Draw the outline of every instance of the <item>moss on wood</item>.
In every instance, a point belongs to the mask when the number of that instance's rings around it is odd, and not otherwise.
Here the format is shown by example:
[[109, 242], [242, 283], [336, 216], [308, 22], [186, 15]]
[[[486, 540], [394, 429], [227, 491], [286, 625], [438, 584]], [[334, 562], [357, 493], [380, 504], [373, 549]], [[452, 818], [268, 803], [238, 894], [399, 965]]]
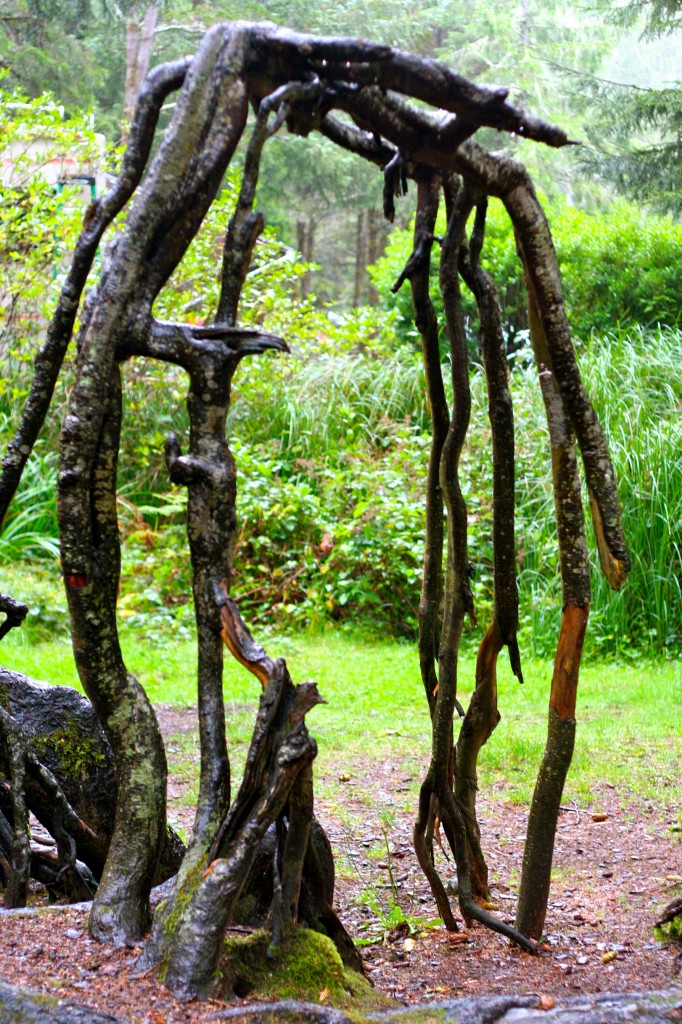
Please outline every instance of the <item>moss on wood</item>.
[[37, 757], [42, 760], [45, 754], [51, 754], [58, 760], [60, 773], [75, 781], [85, 780], [94, 771], [105, 764], [106, 758], [96, 739], [84, 736], [82, 728], [76, 720], [72, 718], [64, 728], [57, 729], [50, 733], [35, 737], [30, 743]]
[[267, 1000], [274, 999], [319, 1002], [321, 998], [326, 1005], [363, 1012], [373, 1009], [384, 1009], [395, 1004], [385, 996], [375, 991], [361, 975], [345, 967], [332, 940], [312, 930], [298, 927], [280, 948], [276, 959], [268, 959], [267, 952], [271, 937], [267, 930], [259, 930], [247, 936], [230, 937], [226, 939], [220, 965], [220, 988], [224, 998], [245, 997]]

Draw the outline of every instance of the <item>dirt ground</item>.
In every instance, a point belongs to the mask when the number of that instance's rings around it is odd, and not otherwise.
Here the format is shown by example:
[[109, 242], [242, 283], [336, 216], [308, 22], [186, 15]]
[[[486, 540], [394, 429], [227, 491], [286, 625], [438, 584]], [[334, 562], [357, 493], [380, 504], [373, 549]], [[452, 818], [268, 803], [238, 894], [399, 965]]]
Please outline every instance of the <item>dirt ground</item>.
[[[367, 942], [361, 949], [367, 975], [378, 989], [402, 1003], [511, 992], [557, 996], [664, 988], [677, 979], [679, 950], [656, 942], [651, 931], [657, 912], [671, 899], [682, 879], [682, 840], [673, 829], [677, 808], [647, 804], [630, 794], [605, 786], [594, 792], [591, 808], [565, 807], [560, 817], [555, 850], [555, 872], [545, 929], [547, 941], [541, 958], [512, 949], [506, 940], [479, 927], [453, 934], [426, 924], [437, 916], [433, 899], [416, 862], [411, 845], [412, 820], [394, 807], [393, 822], [384, 833], [379, 814], [369, 812], [366, 798], [348, 788], [341, 820], [335, 806], [318, 801], [316, 813], [328, 832], [338, 861], [336, 906], [350, 934]], [[58, 995], [119, 1015], [133, 1024], [192, 1024], [209, 1019], [219, 1004], [175, 1002], [152, 977], [133, 978], [138, 951], [108, 949], [87, 938], [85, 911], [67, 909], [30, 916], [0, 916], [0, 979]], [[520, 869], [527, 809], [506, 803], [500, 795], [482, 807], [482, 832], [499, 916], [513, 921], [515, 906], [514, 886]], [[158, 714], [166, 737], [195, 729], [194, 712], [161, 707]], [[372, 790], [389, 803], [396, 782], [393, 766], [371, 764]], [[191, 823], [191, 810], [182, 799], [185, 786], [172, 778], [169, 787], [170, 813], [187, 828]]]

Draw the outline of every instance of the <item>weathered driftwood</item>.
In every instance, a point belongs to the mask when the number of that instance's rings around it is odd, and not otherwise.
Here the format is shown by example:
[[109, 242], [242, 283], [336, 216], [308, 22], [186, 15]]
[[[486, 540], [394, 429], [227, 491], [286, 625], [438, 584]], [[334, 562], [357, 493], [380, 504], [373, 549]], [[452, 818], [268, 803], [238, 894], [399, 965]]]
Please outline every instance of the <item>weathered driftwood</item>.
[[[317, 1004], [289, 1000], [271, 1003], [257, 1003], [221, 1009], [213, 1008], [210, 1014], [211, 1021], [231, 1021], [237, 1024], [250, 1024], [254, 1021], [273, 1024], [417, 1024], [425, 1019], [441, 1021], [445, 1024], [579, 1024], [669, 1024], [682, 1014], [682, 988], [670, 989], [646, 993], [591, 994], [559, 1000], [549, 1009], [542, 1008], [538, 995], [509, 995], [465, 998], [365, 1014], [355, 1010], [351, 1017], [341, 1010]], [[0, 1021], [19, 1019], [26, 1024], [128, 1024], [123, 1018], [99, 1013], [81, 1005], [0, 983]]]
[[[147, 954], [178, 990], [205, 991], [223, 934], [267, 827], [277, 821], [279, 855], [273, 859], [272, 950], [301, 912], [305, 861], [312, 816], [310, 765], [315, 750], [301, 720], [314, 691], [293, 685], [283, 664], [254, 654], [227, 601], [235, 533], [235, 467], [224, 435], [232, 377], [242, 357], [272, 348], [286, 350], [281, 338], [236, 327], [240, 294], [262, 223], [253, 206], [263, 145], [283, 124], [301, 136], [315, 130], [382, 169], [387, 218], [412, 178], [419, 184], [415, 249], [397, 285], [410, 278], [435, 431], [428, 476], [424, 586], [420, 611], [420, 664], [432, 722], [432, 754], [414, 830], [415, 848], [448, 928], [458, 927], [434, 861], [433, 842], [438, 820], [456, 858], [460, 910], [533, 950], [546, 907], [556, 815], [572, 748], [578, 670], [590, 599], [576, 453], [582, 456], [602, 566], [612, 587], [620, 587], [629, 569], [612, 468], [604, 436], [581, 381], [564, 310], [558, 266], [545, 216], [523, 166], [486, 150], [472, 136], [483, 125], [558, 147], [570, 143], [564, 131], [509, 104], [506, 90], [478, 87], [437, 62], [357, 39], [316, 38], [274, 27], [240, 22], [210, 28], [193, 59], [155, 68], [145, 83], [133, 120], [121, 174], [111, 190], [90, 209], [36, 372], [21, 426], [5, 457], [0, 482], [1, 522], [45, 415], [70, 337], [89, 268], [106, 225], [136, 192], [121, 232], [106, 254], [100, 279], [81, 308], [77, 369], [62, 432], [58, 498], [62, 562], [78, 672], [112, 749], [118, 788], [118, 813], [89, 923], [94, 936], [116, 942], [137, 942], [148, 924], [148, 896], [165, 836], [165, 756], [156, 721], [143, 689], [127, 670], [120, 651], [115, 614], [120, 558], [116, 513], [116, 477], [122, 402], [119, 362], [142, 355], [176, 364], [187, 372], [190, 428], [187, 446], [169, 436], [165, 450], [170, 477], [188, 490], [188, 523], [197, 622], [201, 779], [194, 833], [173, 893], [154, 928]], [[513, 513], [513, 430], [494, 286], [479, 265], [488, 196], [500, 197], [513, 224], [526, 277], [532, 336], [550, 432], [564, 605], [550, 704], [549, 740], [531, 814], [516, 930], [481, 909], [488, 878], [474, 814], [477, 752], [497, 721], [495, 662], [504, 644], [519, 678]], [[476, 296], [490, 400], [494, 473], [494, 613], [479, 652], [475, 695], [456, 747], [452, 719], [463, 711], [458, 699], [458, 648], [465, 614], [475, 621], [467, 545], [467, 512], [458, 473], [469, 420], [469, 366], [460, 295], [460, 275]], [[246, 127], [249, 106], [257, 111], [245, 164], [241, 195], [226, 237], [216, 323], [201, 327], [156, 322], [152, 305], [202, 224]], [[224, 726], [221, 631], [223, 638], [257, 673], [266, 687], [252, 746], [252, 771], [233, 804]], [[447, 226], [442, 245], [440, 282], [451, 361], [453, 401], [448, 409], [438, 349], [439, 329], [427, 291], [439, 195], [445, 198]], [[25, 865], [22, 757], [8, 740], [15, 779], [15, 861]], [[158, 147], [151, 146], [161, 103], [179, 89], [170, 123]], [[477, 210], [470, 238], [467, 220]]]
[[81, 1004], [65, 1000], [54, 995], [48, 995], [13, 986], [0, 982], [0, 1023], [7, 1024], [18, 1022], [22, 1024], [126, 1024], [123, 1018], [106, 1013], [101, 1013]]
[[[95, 880], [99, 880], [107, 857], [116, 810], [117, 788], [112, 751], [90, 702], [71, 687], [49, 685], [5, 669], [0, 669], [0, 708], [7, 712], [20, 731], [32, 756], [55, 780], [74, 814], [66, 823], [66, 829], [74, 842], [76, 858], [87, 866]], [[27, 807], [50, 834], [55, 835], [56, 792], [39, 772], [28, 772], [25, 781], [25, 796]], [[68, 887], [50, 869], [55, 853], [47, 847], [42, 855], [34, 848], [31, 858], [31, 874], [48, 885], [57, 893], [75, 899], [91, 899], [94, 890], [86, 883], [84, 888]], [[155, 876], [155, 885], [177, 872], [184, 850], [183, 843], [169, 827], [162, 855]], [[0, 785], [0, 811], [13, 829], [14, 821], [9, 792]], [[6, 750], [0, 744], [0, 776], [7, 777]], [[0, 832], [0, 850], [5, 846]]]
[[[353, 966], [361, 966], [357, 953], [330, 905], [333, 891], [321, 840], [311, 843], [313, 819], [311, 766], [317, 748], [304, 723], [309, 709], [323, 702], [314, 683], [292, 684], [284, 659], [274, 660], [253, 640], [234, 604], [225, 594], [218, 599], [223, 626], [222, 637], [237, 659], [260, 680], [263, 688], [258, 714], [239, 792], [215, 831], [210, 845], [195, 842], [185, 859], [168, 900], [159, 907], [142, 958], [143, 969], [157, 966], [164, 980], [177, 994], [210, 993], [214, 985], [226, 927], [239, 913], [240, 902], [258, 854], [266, 867], [258, 867], [258, 875], [269, 869], [272, 880], [272, 897], [269, 909], [272, 931], [269, 955], [276, 957], [280, 942], [302, 916], [301, 893], [306, 892], [311, 926], [329, 933], [345, 957], [353, 959]], [[266, 836], [274, 824], [276, 833], [268, 851]], [[307, 866], [307, 884], [302, 883]]]

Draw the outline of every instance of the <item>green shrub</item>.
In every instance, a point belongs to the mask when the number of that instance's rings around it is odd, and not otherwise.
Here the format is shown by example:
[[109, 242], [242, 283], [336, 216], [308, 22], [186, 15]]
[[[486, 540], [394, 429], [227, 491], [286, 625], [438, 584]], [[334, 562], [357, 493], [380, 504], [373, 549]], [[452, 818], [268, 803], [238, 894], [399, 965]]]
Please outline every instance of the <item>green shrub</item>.
[[[238, 510], [240, 525], [233, 589], [249, 620], [286, 626], [348, 623], [412, 637], [416, 631], [423, 545], [423, 493], [430, 437], [423, 412], [420, 365], [404, 355], [398, 359], [340, 358], [276, 364], [278, 386], [271, 386], [270, 367], [254, 364], [235, 401], [232, 443], [239, 471]], [[682, 344], [680, 332], [614, 334], [581, 352], [582, 371], [606, 430], [616, 466], [626, 534], [633, 558], [633, 573], [619, 595], [608, 591], [592, 545], [593, 597], [587, 647], [606, 654], [661, 653], [679, 648], [682, 617], [680, 530], [682, 519], [682, 431], [677, 413], [682, 402], [682, 385], [675, 369]], [[561, 596], [546, 422], [534, 368], [520, 359], [512, 376], [517, 448], [516, 485], [520, 614], [525, 648], [546, 656], [554, 649], [561, 612]], [[184, 499], [179, 491], [173, 500], [159, 499], [136, 516], [127, 512], [122, 607], [124, 616], [139, 615], [139, 623], [171, 621], [185, 629], [191, 621], [190, 582], [181, 514]], [[461, 480], [469, 517], [470, 558], [476, 569], [474, 588], [479, 621], [484, 625], [492, 612], [492, 472], [485, 386], [481, 372], [472, 373], [472, 423], [461, 463]]]
[[[562, 197], [545, 204], [554, 240], [563, 282], [569, 323], [575, 336], [585, 340], [593, 333], [604, 334], [621, 326], [677, 326], [680, 321], [680, 296], [682, 292], [682, 226], [668, 217], [646, 212], [633, 203], [619, 201], [600, 214], [574, 208]], [[496, 281], [510, 347], [514, 347], [514, 337], [528, 328], [521, 268], [516, 254], [512, 226], [499, 200], [490, 201], [482, 263]], [[370, 271], [375, 284], [387, 307], [396, 310], [398, 335], [403, 339], [416, 341], [409, 287], [405, 285], [395, 297], [390, 290], [412, 251], [412, 228], [393, 231], [384, 255]], [[442, 323], [442, 304], [438, 291], [438, 246], [434, 248], [431, 294]], [[463, 306], [473, 341], [476, 327], [475, 306], [471, 295], [463, 288]], [[444, 234], [445, 225], [442, 211], [435, 233]]]

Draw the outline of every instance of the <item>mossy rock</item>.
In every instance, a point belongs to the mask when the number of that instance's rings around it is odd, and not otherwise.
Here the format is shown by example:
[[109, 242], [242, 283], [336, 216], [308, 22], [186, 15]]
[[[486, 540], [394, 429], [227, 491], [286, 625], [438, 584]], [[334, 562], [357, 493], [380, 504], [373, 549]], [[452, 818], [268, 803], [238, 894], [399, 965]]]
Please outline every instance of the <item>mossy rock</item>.
[[327, 937], [317, 932], [298, 927], [277, 952], [275, 959], [268, 958], [267, 952], [271, 936], [266, 930], [259, 930], [246, 937], [240, 936], [226, 940], [220, 964], [220, 987], [224, 998], [238, 997], [268, 1001], [275, 999], [318, 1003], [324, 992], [324, 1004], [342, 1008], [352, 1007], [356, 1010], [386, 1009], [397, 1004], [373, 989], [365, 978], [345, 967], [333, 942]]

